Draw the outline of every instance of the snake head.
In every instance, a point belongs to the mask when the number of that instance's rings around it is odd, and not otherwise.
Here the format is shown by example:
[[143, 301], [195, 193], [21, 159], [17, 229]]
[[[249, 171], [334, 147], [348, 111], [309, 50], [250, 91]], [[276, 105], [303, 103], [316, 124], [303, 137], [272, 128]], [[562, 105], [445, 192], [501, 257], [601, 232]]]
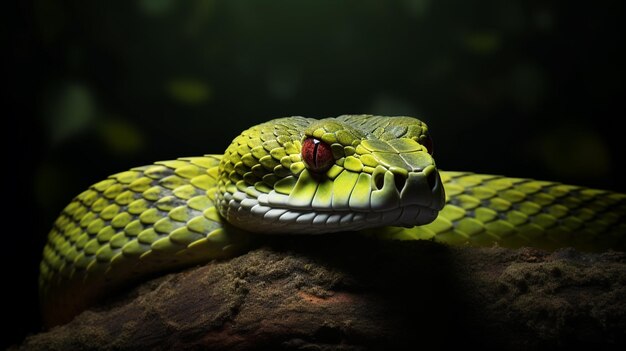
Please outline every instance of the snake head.
[[362, 115], [350, 115], [319, 120], [297, 117], [278, 119], [251, 128], [236, 138], [227, 150], [220, 165], [216, 201], [221, 214], [233, 225], [253, 232], [274, 233], [320, 233], [355, 230], [391, 225], [407, 227], [431, 223], [445, 204], [444, 190], [432, 154], [432, 142], [426, 125], [417, 119], [406, 117], [385, 117]]

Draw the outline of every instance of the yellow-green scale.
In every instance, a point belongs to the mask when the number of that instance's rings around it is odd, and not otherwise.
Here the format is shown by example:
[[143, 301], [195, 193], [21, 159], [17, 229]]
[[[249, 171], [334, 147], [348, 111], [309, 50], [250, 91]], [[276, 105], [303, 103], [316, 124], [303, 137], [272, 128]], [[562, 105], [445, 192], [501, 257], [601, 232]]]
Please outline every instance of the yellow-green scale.
[[94, 185], [76, 197], [63, 211], [51, 231], [40, 267], [40, 294], [47, 324], [52, 325], [66, 320], [101, 296], [105, 292], [153, 272], [159, 272], [216, 258], [232, 256], [246, 245], [247, 236], [232, 230], [224, 237], [222, 219], [217, 215], [212, 198], [217, 180], [215, 171], [221, 159], [220, 155], [203, 156], [162, 162], [116, 174]]
[[626, 194], [565, 185], [551, 182], [459, 172], [440, 172], [446, 191], [446, 205], [433, 222], [419, 227], [407, 228], [388, 228], [378, 232], [381, 237], [404, 240], [427, 239], [452, 245], [517, 247], [530, 246], [547, 249], [553, 249], [561, 247], [573, 247], [584, 250], [596, 251], [608, 248], [623, 248], [626, 244]]

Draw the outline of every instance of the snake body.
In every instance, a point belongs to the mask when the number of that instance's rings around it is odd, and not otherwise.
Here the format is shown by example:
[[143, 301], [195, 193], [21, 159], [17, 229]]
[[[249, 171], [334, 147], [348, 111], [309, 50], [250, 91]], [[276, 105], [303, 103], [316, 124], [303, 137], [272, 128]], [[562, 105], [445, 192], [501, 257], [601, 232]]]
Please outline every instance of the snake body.
[[626, 195], [551, 182], [460, 172], [442, 172], [437, 169], [432, 154], [432, 143], [427, 125], [415, 118], [350, 115], [320, 120], [298, 117], [276, 119], [250, 128], [235, 138], [223, 155], [209, 155], [159, 162], [113, 175], [78, 195], [62, 212], [54, 224], [43, 252], [39, 282], [44, 321], [50, 326], [65, 322], [113, 289], [155, 274], [215, 259], [232, 257], [251, 247], [265, 234], [317, 234], [347, 231], [359, 231], [388, 239], [411, 240], [426, 239], [453, 245], [556, 248], [570, 246], [585, 250], [622, 249], [626, 241]]

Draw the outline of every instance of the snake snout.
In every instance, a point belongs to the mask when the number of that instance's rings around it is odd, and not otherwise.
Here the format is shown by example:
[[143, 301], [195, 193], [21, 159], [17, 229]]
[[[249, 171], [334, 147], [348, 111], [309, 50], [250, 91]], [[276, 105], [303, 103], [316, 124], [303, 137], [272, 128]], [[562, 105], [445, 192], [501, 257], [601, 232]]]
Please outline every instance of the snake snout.
[[439, 211], [444, 205], [445, 197], [439, 174], [434, 166], [427, 166], [423, 171], [409, 172], [405, 180], [400, 182], [402, 189], [398, 188], [399, 190], [401, 204], [404, 206], [416, 205], [431, 208]]

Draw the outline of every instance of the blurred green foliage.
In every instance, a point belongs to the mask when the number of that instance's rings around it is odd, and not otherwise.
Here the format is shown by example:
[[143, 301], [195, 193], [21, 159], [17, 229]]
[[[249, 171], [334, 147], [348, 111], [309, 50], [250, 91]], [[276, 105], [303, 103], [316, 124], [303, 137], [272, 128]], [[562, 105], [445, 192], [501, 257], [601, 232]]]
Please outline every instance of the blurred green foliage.
[[211, 91], [207, 84], [193, 79], [176, 79], [171, 81], [167, 84], [167, 88], [171, 97], [174, 99], [186, 104], [199, 104], [207, 101], [211, 96]]
[[101, 138], [101, 142], [106, 145], [108, 150], [112, 153], [118, 154], [121, 157], [127, 157], [140, 151], [145, 145], [145, 138], [138, 128], [133, 125], [128, 121], [123, 119], [116, 119], [113, 117], [102, 121], [98, 126], [98, 133]]
[[48, 98], [49, 102], [45, 108], [46, 113], [42, 116], [46, 119], [46, 129], [52, 143], [60, 143], [82, 132], [95, 122], [95, 108], [93, 98], [89, 89], [79, 84], [64, 84], [64, 86], [56, 88], [51, 92], [51, 96]]
[[[620, 156], [606, 135], [610, 128], [603, 123], [605, 111], [595, 108], [605, 100], [613, 82], [596, 78], [608, 74], [617, 62], [601, 60], [589, 51], [602, 51], [611, 40], [610, 7], [585, 9], [587, 27], [580, 30], [575, 8], [554, 2], [417, 0], [391, 1], [295, 1], [145, 0], [134, 2], [62, 2], [38, 0], [34, 4], [36, 31], [43, 54], [40, 60], [51, 68], [45, 72], [43, 93], [47, 102], [40, 112], [44, 133], [51, 145], [40, 162], [54, 165], [59, 172], [84, 173], [84, 179], [68, 187], [67, 192], [41, 193], [40, 197], [54, 196], [59, 206], [84, 186], [108, 174], [138, 164], [181, 156], [222, 152], [232, 138], [251, 124], [286, 115], [333, 116], [345, 113], [363, 113], [415, 115], [430, 123], [437, 145], [437, 158], [441, 168], [469, 170], [580, 182], [599, 187], [614, 187], [612, 164]], [[577, 125], [587, 137], [575, 139], [564, 131], [563, 123]], [[43, 172], [39, 177], [48, 179], [45, 189], [55, 186]], [[563, 148], [563, 142], [577, 144]]]

